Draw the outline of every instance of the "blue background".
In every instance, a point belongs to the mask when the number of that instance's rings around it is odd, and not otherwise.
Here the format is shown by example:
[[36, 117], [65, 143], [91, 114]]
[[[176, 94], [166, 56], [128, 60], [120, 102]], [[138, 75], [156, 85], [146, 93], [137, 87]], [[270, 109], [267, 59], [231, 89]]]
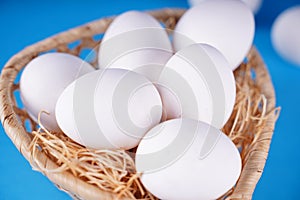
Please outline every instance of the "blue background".
[[[300, 138], [299, 129], [300, 109], [299, 105], [300, 99], [300, 67], [295, 66], [281, 59], [273, 50], [270, 39], [270, 28], [277, 15], [285, 9], [296, 4], [300, 4], [300, 0], [287, 0], [283, 1], [265, 0], [261, 9], [256, 17], [257, 25], [255, 40], [255, 44], [261, 53], [269, 68], [276, 89], [277, 105], [282, 107], [281, 115], [277, 124], [265, 170], [254, 194], [254, 199], [298, 199], [300, 191], [300, 161], [299, 146]], [[186, 0], [117, 0], [113, 1], [91, 0], [82, 1], [74, 0], [59, 1], [55, 0], [34, 1], [0, 0], [0, 66], [2, 67], [9, 58], [26, 46], [57, 33], [104, 16], [115, 15], [131, 9], [144, 10], [167, 7], [179, 7], [188, 8]], [[39, 173], [32, 170], [26, 160], [22, 157], [6, 135], [1, 125], [0, 130], [0, 199], [71, 199], [66, 194], [58, 190], [49, 180]]]

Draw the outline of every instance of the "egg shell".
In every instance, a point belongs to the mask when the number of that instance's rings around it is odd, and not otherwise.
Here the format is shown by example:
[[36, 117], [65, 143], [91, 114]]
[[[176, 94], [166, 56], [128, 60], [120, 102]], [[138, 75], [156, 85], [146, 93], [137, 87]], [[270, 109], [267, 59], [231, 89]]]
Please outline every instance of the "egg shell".
[[35, 122], [38, 122], [38, 114], [42, 111], [46, 111], [50, 115], [44, 114], [41, 115], [41, 122], [44, 127], [51, 131], [61, 131], [57, 124], [55, 116], [55, 108], [56, 102], [59, 96], [66, 87], [77, 78], [89, 72], [95, 71], [94, 69], [90, 64], [75, 56], [64, 53], [48, 53], [37, 57], [27, 64], [20, 78], [20, 88], [21, 98], [25, 108]]
[[155, 82], [158, 80], [159, 76], [165, 65], [172, 56], [173, 54], [169, 52], [163, 50], [155, 49], [138, 49], [140, 50], [133, 51], [121, 56], [112, 63], [111, 64], [106, 66], [105, 69], [110, 68], [117, 68], [129, 70], [143, 75], [147, 77], [151, 82]]
[[89, 148], [100, 149], [130, 149], [138, 145], [140, 140], [148, 130], [160, 122], [162, 111], [162, 103], [158, 92], [154, 85], [145, 77], [134, 72], [122, 69], [108, 69], [104, 70], [98, 70], [81, 77], [68, 86], [60, 96], [56, 106], [56, 116], [59, 125], [65, 134], [75, 141]]
[[[262, 0], [240, 0], [242, 1], [251, 9], [253, 13], [257, 13], [259, 10], [262, 4]], [[205, 1], [210, 1], [208, 0], [188, 0], [189, 5], [192, 7], [204, 2]]]
[[227, 121], [231, 115], [232, 112], [235, 104], [236, 96], [236, 89], [235, 78], [233, 73], [227, 60], [222, 53], [215, 48], [209, 45], [205, 44], [199, 44], [210, 57], [213, 62], [219, 73], [219, 77], [221, 78], [223, 85], [225, 93], [225, 104], [226, 102], [225, 111], [226, 115], [225, 116], [224, 122], [228, 122]]
[[120, 68], [138, 72], [148, 77], [152, 82], [158, 79], [158, 75], [166, 62], [173, 54], [172, 46], [167, 33], [165, 30], [155, 18], [146, 13], [135, 11], [130, 11], [122, 14], [114, 20], [106, 31], [99, 49], [98, 60], [100, 68]]
[[254, 17], [252, 12], [243, 2], [235, 0], [209, 0], [199, 4], [188, 10], [180, 19], [176, 26], [174, 34], [173, 44], [176, 51], [177, 51], [193, 43], [205, 43], [215, 47], [224, 55], [229, 62], [232, 70], [236, 69], [241, 64], [251, 47], [254, 38], [255, 26]]
[[206, 44], [193, 44], [179, 51], [170, 59], [161, 73], [159, 80], [156, 84], [162, 99], [164, 110], [164, 115], [163, 119], [172, 119], [180, 117], [192, 118], [193, 119], [200, 120], [213, 125], [218, 128], [222, 128], [229, 118], [233, 110], [236, 94], [235, 78], [227, 60], [225, 58], [218, 50], [211, 46]]
[[264, 0], [242, 0], [252, 11], [254, 14], [258, 13], [262, 5], [263, 1]]
[[296, 65], [300, 66], [300, 28], [299, 30], [300, 24], [300, 6], [296, 6], [286, 10], [277, 17], [273, 25], [271, 33], [272, 43], [277, 52], [285, 59], [292, 63], [296, 64]]
[[141, 181], [147, 190], [160, 199], [181, 200], [181, 199], [192, 200], [199, 199], [203, 200], [216, 199], [221, 196], [234, 186], [239, 177], [241, 170], [241, 158], [238, 150], [229, 138], [223, 133], [217, 129], [205, 123], [189, 119], [184, 118], [167, 121], [156, 126], [148, 132], [138, 146], [135, 159], [137, 172], [142, 173]]

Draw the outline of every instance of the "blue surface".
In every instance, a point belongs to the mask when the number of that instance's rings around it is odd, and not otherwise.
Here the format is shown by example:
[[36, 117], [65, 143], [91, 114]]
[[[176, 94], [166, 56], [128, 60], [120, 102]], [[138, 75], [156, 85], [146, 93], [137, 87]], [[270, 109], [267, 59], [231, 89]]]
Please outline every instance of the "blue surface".
[[[277, 105], [282, 107], [281, 115], [277, 124], [268, 159], [263, 175], [258, 185], [254, 194], [254, 199], [297, 199], [299, 195], [300, 183], [300, 156], [298, 148], [300, 141], [300, 137], [298, 125], [300, 117], [300, 108], [298, 104], [300, 101], [300, 67], [292, 65], [281, 59], [274, 51], [271, 45], [270, 38], [270, 27], [273, 21], [278, 14], [285, 9], [300, 2], [291, 0], [279, 1], [265, 0], [262, 8], [260, 12], [257, 16], [257, 29], [255, 43], [262, 55], [269, 68], [275, 86], [277, 99]], [[13, 55], [26, 46], [59, 32], [104, 16], [114, 15], [130, 9], [146, 10], [165, 7], [187, 7], [185, 0], [151, 0], [135, 1], [131, 0], [123, 1], [85, 1], [70, 0], [61, 2], [57, 0], [38, 1], [30, 0], [26, 1], [6, 0], [0, 0], [0, 66], [4, 66], [5, 62]], [[49, 180], [39, 173], [32, 171], [30, 166], [27, 161], [20, 155], [0, 126], [0, 199], [71, 199], [67, 195], [57, 189]]]

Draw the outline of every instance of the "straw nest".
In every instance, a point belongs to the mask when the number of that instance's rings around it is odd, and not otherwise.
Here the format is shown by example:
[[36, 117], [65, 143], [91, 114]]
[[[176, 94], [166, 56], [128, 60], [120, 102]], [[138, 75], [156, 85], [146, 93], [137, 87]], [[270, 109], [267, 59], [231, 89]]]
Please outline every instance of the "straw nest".
[[[42, 125], [38, 126], [30, 118], [28, 114], [17, 101], [19, 95], [17, 77], [22, 68], [35, 57], [44, 52], [53, 51], [65, 52], [80, 56], [85, 50], [96, 51], [95, 47], [101, 42], [101, 37], [113, 18], [105, 18], [59, 34], [28, 47], [11, 58], [5, 66], [2, 72], [0, 82], [0, 91], [1, 121], [7, 134], [19, 150], [30, 163], [34, 169], [41, 172], [57, 185], [61, 189], [67, 192], [73, 197], [79, 199], [157, 199], [143, 187], [135, 170], [134, 160], [130, 151], [90, 150], [74, 142], [62, 133], [55, 133], [47, 131]], [[279, 109], [275, 107], [275, 98], [273, 86], [267, 70], [257, 50], [253, 46], [245, 60], [235, 72], [237, 91], [235, 107], [230, 119], [224, 127], [223, 132], [228, 135], [240, 150], [243, 168], [241, 175], [235, 187], [228, 191], [224, 197], [228, 199], [250, 199], [257, 183], [263, 171]], [[166, 28], [173, 29], [184, 10], [171, 9], [148, 12], [165, 24]], [[96, 60], [89, 56], [88, 60], [95, 66]]]

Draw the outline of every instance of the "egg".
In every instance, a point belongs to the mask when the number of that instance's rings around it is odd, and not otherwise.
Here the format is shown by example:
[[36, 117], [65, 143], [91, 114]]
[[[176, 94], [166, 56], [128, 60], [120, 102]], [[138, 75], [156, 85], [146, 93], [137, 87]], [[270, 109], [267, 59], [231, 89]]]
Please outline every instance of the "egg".
[[224, 56], [215, 48], [206, 44], [193, 44], [179, 51], [170, 59], [161, 73], [158, 82], [156, 83], [162, 99], [164, 110], [163, 119], [172, 119], [182, 117], [200, 120], [213, 125], [218, 128], [222, 128], [229, 118], [233, 110], [235, 102], [236, 93], [235, 78], [228, 62]]
[[102, 42], [99, 48], [98, 60], [100, 68], [119, 68], [134, 71], [142, 74], [152, 81], [156, 81], [164, 65], [173, 54], [172, 46], [167, 33], [157, 20], [148, 14], [143, 12], [133, 11], [129, 11], [122, 14], [115, 19], [108, 28], [104, 35]]
[[285, 59], [292, 63], [296, 64], [296, 65], [300, 66], [300, 28], [299, 30], [300, 24], [300, 6], [296, 6], [291, 8], [290, 8], [285, 11], [278, 16], [273, 25], [271, 33], [272, 43], [277, 52]]
[[142, 174], [141, 181], [145, 188], [158, 198], [161, 199], [179, 200], [183, 199], [188, 200], [203, 199], [201, 200], [217, 199], [234, 186], [240, 175], [241, 169], [241, 158], [238, 149], [226, 135], [216, 128], [205, 123], [187, 118], [166, 121], [156, 126], [147, 133], [140, 143], [137, 149], [135, 160], [137, 172]]
[[162, 105], [159, 93], [154, 85], [145, 77], [137, 73], [122, 69], [107, 69], [105, 70], [98, 70], [83, 76], [76, 80], [67, 87], [58, 99], [56, 106], [56, 118], [61, 129], [65, 134], [78, 143], [89, 148], [98, 149], [130, 149], [136, 146], [147, 131], [151, 128], [159, 123], [162, 115]]
[[175, 50], [177, 51], [193, 43], [205, 43], [215, 47], [224, 55], [229, 62], [232, 70], [236, 69], [241, 64], [251, 47], [254, 38], [255, 26], [254, 17], [252, 12], [243, 2], [235, 0], [209, 0], [191, 8], [181, 17], [175, 28], [173, 43]]
[[254, 14], [258, 13], [262, 5], [263, 1], [264, 0], [242, 0], [252, 11]]
[[20, 78], [20, 90], [21, 98], [25, 108], [31, 117], [36, 122], [38, 122], [38, 115], [41, 111], [45, 111], [50, 114], [41, 114], [41, 124], [50, 131], [60, 131], [55, 116], [55, 105], [59, 96], [66, 87], [77, 78], [89, 72], [95, 71], [94, 69], [90, 64], [75, 56], [64, 53], [47, 53], [37, 57], [27, 64]]
[[[257, 13], [259, 10], [261, 6], [262, 2], [262, 0], [240, 0], [242, 1], [251, 9], [253, 13]], [[188, 0], [188, 2], [191, 7], [194, 6], [195, 6], [205, 1], [208, 1], [206, 0]]]

